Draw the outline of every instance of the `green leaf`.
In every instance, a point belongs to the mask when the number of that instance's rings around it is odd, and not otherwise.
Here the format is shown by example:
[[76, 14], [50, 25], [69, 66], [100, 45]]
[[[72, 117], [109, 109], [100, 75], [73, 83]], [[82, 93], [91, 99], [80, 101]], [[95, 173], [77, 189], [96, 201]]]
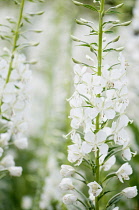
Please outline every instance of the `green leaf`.
[[90, 25], [87, 23], [86, 23], [83, 21], [76, 19], [75, 18], [76, 23], [80, 25], [84, 25], [90, 28], [94, 31], [94, 30], [91, 25]]
[[113, 210], [115, 208], [115, 204], [113, 204], [113, 205], [106, 208], [106, 210]]
[[106, 191], [102, 193], [98, 198], [98, 200], [99, 200], [105, 195], [110, 192], [112, 191]]
[[23, 17], [23, 18], [26, 22], [31, 24], [31, 23], [28, 17], [26, 16]]
[[6, 176], [8, 172], [9, 171], [1, 171], [0, 174], [0, 180]]
[[76, 60], [77, 59], [72, 58], [73, 62], [77, 64], [82, 64], [80, 65], [86, 66], [91, 68], [95, 68], [94, 67], [89, 65]]
[[114, 14], [112, 13], [117, 14], [122, 14], [120, 12], [111, 10], [111, 11], [106, 12], [106, 14], [112, 14], [110, 13]]
[[108, 207], [112, 206], [118, 202], [120, 200], [122, 200], [120, 199], [124, 196], [120, 193], [117, 194], [111, 198], [108, 202], [107, 207], [106, 205], [106, 210], [108, 210]]
[[115, 51], [115, 49], [114, 48], [111, 48], [103, 50], [103, 52]]
[[124, 4], [125, 3], [120, 3], [122, 4], [119, 4], [115, 6], [110, 8], [111, 9], [116, 9], [121, 8]]
[[95, 210], [95, 207], [92, 201], [92, 200], [89, 199], [89, 204], [90, 202], [91, 208], [93, 210]]
[[16, 0], [14, 0], [15, 4], [20, 5], [20, 2]]
[[73, 0], [73, 3], [78, 6], [82, 6], [92, 10], [95, 11], [99, 12], [98, 11], [95, 7], [91, 6], [93, 5], [84, 4], [80, 2], [76, 1]]
[[115, 173], [111, 173], [107, 175], [103, 181], [103, 182], [117, 175]]
[[72, 40], [78, 42], [82, 42], [86, 44], [87, 44], [87, 43], [83, 41], [72, 35], [71, 36]]
[[112, 43], [119, 41], [120, 37], [119, 35], [118, 37], [117, 37], [110, 42], [109, 43], [109, 44]]
[[118, 20], [114, 20], [116, 21], [107, 21], [103, 23], [103, 26], [107, 24], [117, 24], [121, 21]]
[[[112, 156], [121, 151], [122, 150], [122, 146], [119, 146], [115, 148], [114, 147], [110, 149], [109, 148], [108, 154], [105, 158], [103, 164]], [[120, 148], [120, 149], [119, 150], [119, 148]]]
[[104, 33], [108, 34], [112, 34], [114, 32], [112, 31], [104, 31]]
[[36, 13], [28, 13], [28, 15], [33, 16], [40, 15], [44, 14], [44, 11], [40, 11]]
[[90, 47], [90, 45], [88, 44], [81, 44], [77, 46], [81, 46]]

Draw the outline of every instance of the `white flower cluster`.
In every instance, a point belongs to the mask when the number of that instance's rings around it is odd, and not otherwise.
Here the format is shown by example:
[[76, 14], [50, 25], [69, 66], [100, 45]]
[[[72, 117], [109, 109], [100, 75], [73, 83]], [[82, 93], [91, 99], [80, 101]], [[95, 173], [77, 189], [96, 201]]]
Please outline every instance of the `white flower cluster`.
[[[47, 166], [46, 170], [44, 167], [44, 171], [45, 170], [50, 174], [45, 177], [45, 178], [43, 187], [39, 203], [39, 209], [43, 210], [44, 209], [52, 210], [53, 209], [52, 205], [52, 201], [54, 200], [56, 201], [61, 200], [61, 193], [59, 191], [58, 184], [60, 181], [61, 177], [59, 173], [59, 168], [57, 164], [57, 161], [54, 156], [53, 156], [49, 154], [48, 159]], [[59, 209], [58, 205], [57, 208]]]
[[64, 177], [61, 182], [59, 186], [60, 188], [63, 192], [68, 191], [72, 192], [63, 196], [63, 203], [67, 205], [71, 205], [76, 203], [78, 199], [74, 191], [75, 187], [73, 185], [71, 177], [74, 173], [75, 175], [75, 170], [72, 166], [68, 165], [62, 165], [61, 168], [60, 175], [61, 173], [62, 177]]
[[[120, 68], [111, 68], [107, 65], [102, 68], [102, 76], [99, 76], [89, 71], [86, 67], [81, 68], [77, 64], [74, 69], [75, 76], [74, 80], [75, 88], [75, 92], [69, 100], [72, 108], [70, 114], [72, 131], [71, 138], [74, 144], [68, 147], [69, 152], [68, 159], [71, 163], [77, 162], [77, 165], [81, 164], [84, 157], [92, 151], [96, 152], [97, 148], [101, 149], [100, 150], [101, 158], [103, 158], [107, 155], [108, 149], [108, 144], [105, 143], [107, 139], [114, 140], [115, 144], [123, 146], [123, 153], [122, 155], [124, 159], [129, 160], [131, 159], [131, 153], [129, 147], [129, 141], [127, 133], [125, 128], [130, 121], [125, 114], [125, 110], [128, 104], [128, 92], [127, 88], [126, 71], [126, 66], [125, 59], [121, 53], [119, 58], [120, 64]], [[96, 118], [99, 113], [99, 131], [96, 130]], [[109, 127], [108, 125], [109, 120], [114, 120]], [[113, 165], [115, 162], [113, 158]], [[82, 135], [79, 134], [82, 133]]]
[[25, 56], [21, 54], [15, 54], [12, 66], [12, 70], [8, 80], [9, 68], [9, 64], [7, 60], [1, 58], [0, 61], [0, 122], [1, 126], [0, 143], [0, 154], [2, 158], [0, 162], [0, 170], [9, 170], [10, 174], [14, 176], [18, 176], [21, 175], [22, 168], [13, 166], [15, 165], [12, 155], [7, 155], [4, 157], [2, 157], [3, 153], [9, 146], [9, 145], [14, 144], [17, 148], [21, 149], [25, 149], [28, 145], [27, 139], [25, 134], [28, 126], [26, 120], [28, 96], [28, 86], [31, 76], [31, 72], [29, 69], [29, 65], [27, 64]]
[[[77, 165], [80, 165], [84, 159], [88, 159], [88, 155], [92, 152], [96, 158], [97, 156], [97, 152], [99, 148], [99, 163], [102, 170], [107, 171], [115, 164], [116, 160], [115, 154], [111, 156], [106, 162], [105, 159], [108, 154], [110, 146], [115, 146], [122, 151], [122, 157], [124, 161], [130, 161], [132, 156], [129, 145], [129, 138], [127, 132], [125, 128], [128, 124], [130, 122], [129, 118], [125, 115], [125, 110], [127, 107], [129, 102], [128, 98], [128, 94], [126, 72], [126, 63], [123, 55], [120, 52], [119, 57], [119, 64], [118, 68], [111, 66], [107, 65], [102, 67], [102, 72], [100, 77], [95, 70], [95, 66], [93, 72], [86, 67], [81, 68], [79, 65], [75, 65], [74, 70], [75, 75], [74, 80], [75, 91], [72, 96], [69, 100], [71, 108], [70, 114], [72, 131], [70, 133], [73, 144], [68, 147], [68, 161]], [[122, 183], [124, 179], [125, 180], [129, 180], [129, 175], [133, 174], [132, 173], [132, 168], [128, 163], [124, 163], [115, 174]], [[87, 184], [89, 188], [89, 196], [92, 201], [103, 191], [102, 187], [95, 181]], [[74, 186], [69, 178], [64, 178], [61, 183], [60, 186], [62, 190], [73, 190]], [[64, 176], [64, 174], [73, 174], [72, 168], [62, 166], [61, 172]], [[63, 202], [70, 196], [67, 194]], [[135, 191], [134, 196], [138, 193]], [[126, 189], [122, 194], [126, 193]], [[114, 208], [118, 210], [118, 207]], [[96, 120], [99, 118], [99, 121]]]

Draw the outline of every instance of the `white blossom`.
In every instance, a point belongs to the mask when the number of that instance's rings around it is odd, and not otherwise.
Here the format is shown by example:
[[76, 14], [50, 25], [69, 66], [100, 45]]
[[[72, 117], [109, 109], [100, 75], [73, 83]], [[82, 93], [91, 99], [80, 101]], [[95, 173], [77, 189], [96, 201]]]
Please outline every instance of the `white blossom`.
[[77, 196], [72, 194], [67, 194], [62, 198], [64, 199], [62, 199], [64, 204], [66, 205], [70, 205], [74, 204], [77, 200]]
[[103, 171], [107, 171], [110, 170], [113, 165], [114, 165], [116, 161], [116, 157], [114, 155], [108, 159], [103, 165], [102, 168], [105, 170]]
[[126, 188], [123, 190], [122, 189], [122, 193], [126, 196], [125, 197], [129, 198], [133, 198], [137, 196], [137, 188], [135, 185], [134, 187], [130, 187]]
[[21, 176], [22, 172], [22, 167], [12, 166], [13, 167], [9, 167], [8, 170], [11, 176], [17, 176], [17, 177]]
[[26, 137], [23, 137], [14, 141], [15, 146], [20, 149], [24, 149], [28, 147], [28, 141]]
[[99, 194], [100, 196], [100, 194], [102, 191], [102, 187], [95, 181], [93, 182], [92, 182], [86, 185], [89, 187], [89, 196], [93, 195], [93, 196], [97, 197]]
[[61, 168], [60, 172], [62, 176], [67, 177], [73, 175], [75, 172], [75, 170], [72, 166], [68, 165], [62, 165]]
[[127, 163], [124, 164], [120, 167], [116, 173], [120, 181], [123, 183], [123, 178], [125, 180], [129, 180], [129, 175], [133, 174], [132, 173], [132, 169], [131, 166]]
[[119, 210], [119, 207], [114, 207], [116, 208], [112, 209], [113, 210]]
[[122, 156], [124, 160], [130, 161], [132, 156], [132, 154], [130, 150], [130, 148], [126, 148], [128, 149], [124, 149], [122, 153]]
[[[1, 132], [0, 136], [0, 140], [1, 148], [4, 151], [6, 146], [13, 144], [20, 149], [25, 149], [28, 145], [26, 136], [26, 131], [28, 126], [26, 121], [26, 114], [28, 99], [29, 99], [28, 95], [28, 87], [31, 76], [31, 72], [29, 68], [29, 66], [26, 62], [26, 57], [22, 54], [15, 53], [12, 65], [12, 71], [8, 78], [8, 74], [9, 64], [6, 59], [0, 59], [1, 66], [0, 67], [0, 82], [1, 80], [0, 90], [1, 112], [1, 122], [4, 128], [5, 131], [6, 128], [6, 132]], [[0, 166], [1, 170], [9, 170], [10, 174], [11, 175], [16, 176], [20, 176], [22, 172], [22, 171], [21, 167], [15, 167], [15, 164], [12, 156], [7, 154], [4, 158], [3, 156], [4, 152], [2, 154], [2, 150], [1, 151], [2, 159], [0, 163]], [[2, 119], [3, 117], [4, 119], [3, 121]]]
[[73, 183], [72, 185], [72, 180], [69, 178], [63, 178], [60, 184], [59, 185], [59, 186], [62, 191], [73, 190], [74, 188]]

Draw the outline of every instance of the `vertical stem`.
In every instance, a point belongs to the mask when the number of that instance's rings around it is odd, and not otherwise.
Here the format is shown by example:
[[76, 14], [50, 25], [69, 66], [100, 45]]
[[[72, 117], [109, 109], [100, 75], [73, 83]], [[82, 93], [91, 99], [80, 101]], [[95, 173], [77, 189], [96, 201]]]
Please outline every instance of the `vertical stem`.
[[101, 76], [102, 59], [102, 45], [103, 31], [102, 25], [103, 23], [104, 9], [105, 0], [101, 0], [101, 2], [99, 14], [99, 28], [98, 43], [98, 75]]
[[13, 41], [13, 46], [11, 55], [9, 65], [8, 74], [6, 79], [6, 83], [10, 82], [9, 81], [10, 75], [12, 70], [12, 66], [14, 57], [14, 53], [17, 45], [17, 43], [19, 36], [19, 27], [20, 29], [22, 19], [24, 6], [25, 2], [25, 0], [22, 0], [20, 8], [19, 17], [17, 24], [16, 29], [14, 33], [15, 33]]
[[[103, 28], [102, 23], [103, 25], [104, 8], [105, 0], [101, 0], [100, 3], [99, 20], [99, 25], [98, 42], [98, 73], [97, 71], [98, 76], [101, 76], [102, 60], [102, 46], [103, 32]], [[99, 157], [99, 149], [97, 150], [96, 159], [96, 182], [99, 183], [100, 181], [100, 174]], [[95, 210], [99, 210], [99, 202], [97, 196], [95, 199]], [[98, 116], [96, 118], [96, 129], [98, 132], [99, 128], [99, 120], [100, 116], [98, 113]], [[100, 97], [100, 95], [97, 96]]]

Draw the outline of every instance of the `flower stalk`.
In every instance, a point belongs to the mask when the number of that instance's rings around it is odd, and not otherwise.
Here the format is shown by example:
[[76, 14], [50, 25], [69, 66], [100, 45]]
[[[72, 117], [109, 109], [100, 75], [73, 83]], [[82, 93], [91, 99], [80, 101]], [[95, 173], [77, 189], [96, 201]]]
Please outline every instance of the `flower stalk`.
[[[101, 175], [103, 171], [106, 172], [110, 170], [116, 161], [116, 156], [121, 152], [121, 156], [124, 161], [130, 161], [132, 156], [130, 148], [129, 138], [125, 128], [131, 120], [124, 114], [129, 102], [128, 99], [126, 72], [126, 63], [123, 55], [120, 52], [118, 60], [119, 62], [110, 66], [108, 62], [107, 66], [103, 64], [103, 57], [113, 50], [117, 52], [123, 50], [123, 48], [113, 48], [108, 46], [119, 40], [119, 36], [111, 40], [103, 40], [103, 33], [113, 33], [112, 29], [116, 26], [125, 26], [127, 24], [109, 20], [103, 23], [104, 14], [108, 15], [110, 13], [115, 9], [120, 8], [117, 5], [104, 12], [105, 0], [98, 0], [94, 3], [99, 4], [99, 8], [92, 5], [85, 4], [75, 1], [73, 1], [75, 5], [91, 9], [99, 14], [99, 26], [97, 31], [92, 28], [92, 22], [82, 19], [76, 22], [80, 25], [84, 25], [90, 28], [90, 35], [98, 35], [98, 41], [91, 43], [85, 42], [77, 38], [73, 37], [73, 41], [83, 43], [79, 46], [89, 47], [90, 51], [97, 56], [97, 64], [92, 66], [73, 59], [76, 64], [74, 71], [75, 75], [74, 80], [75, 91], [70, 99], [71, 110], [70, 114], [72, 131], [70, 133], [73, 144], [68, 146], [68, 161], [78, 166], [82, 164], [83, 160], [86, 160], [87, 164], [91, 166], [90, 169], [94, 176], [89, 180], [87, 180], [87, 184], [89, 197], [88, 200], [91, 204], [90, 209], [100, 210], [102, 206], [100, 202], [101, 198], [109, 192], [113, 192], [109, 188], [105, 190], [104, 184], [102, 180], [109, 180], [107, 179], [118, 177], [119, 181], [123, 183], [125, 180], [129, 180], [132, 173], [132, 167], [127, 163], [123, 164], [116, 172], [108, 173], [105, 179]], [[131, 198], [130, 192], [133, 191], [134, 197], [138, 194], [135, 185], [133, 188], [127, 189], [118, 194], [108, 201], [108, 206], [106, 203], [106, 208], [103, 206], [105, 210], [113, 209], [118, 201], [122, 198], [123, 193]], [[110, 29], [106, 30], [106, 25], [110, 24], [114, 25]], [[93, 58], [86, 56], [89, 60], [93, 60]], [[103, 49], [103, 41], [107, 42], [106, 43]], [[63, 180], [60, 185], [62, 184], [61, 188], [63, 188]], [[82, 69], [78, 64], [83, 65]], [[74, 177], [74, 175], [70, 181], [71, 182]], [[66, 180], [67, 184], [70, 180]], [[94, 71], [95, 68], [98, 71]]]
[[24, 7], [25, 1], [26, 0], [22, 0], [21, 3], [20, 7], [19, 18], [17, 24], [16, 29], [14, 33], [14, 37], [12, 50], [9, 64], [8, 73], [6, 80], [6, 83], [10, 82], [9, 81], [9, 79], [11, 74], [13, 61], [15, 56], [14, 56], [17, 45], [17, 43], [19, 36], [19, 28], [20, 30], [22, 20]]
[[[98, 43], [98, 73], [97, 71], [98, 76], [101, 76], [102, 60], [102, 49], [103, 33], [103, 24], [104, 8], [105, 0], [101, 0], [100, 3], [99, 20], [99, 26]], [[100, 172], [99, 159], [99, 148], [97, 148], [96, 163], [96, 182], [99, 183]], [[98, 113], [98, 116], [96, 118], [96, 129], [98, 132], [99, 128], [99, 119], [100, 115]], [[95, 206], [96, 210], [99, 210], [99, 201], [97, 196], [95, 199]], [[98, 96], [99, 98], [99, 93]]]

